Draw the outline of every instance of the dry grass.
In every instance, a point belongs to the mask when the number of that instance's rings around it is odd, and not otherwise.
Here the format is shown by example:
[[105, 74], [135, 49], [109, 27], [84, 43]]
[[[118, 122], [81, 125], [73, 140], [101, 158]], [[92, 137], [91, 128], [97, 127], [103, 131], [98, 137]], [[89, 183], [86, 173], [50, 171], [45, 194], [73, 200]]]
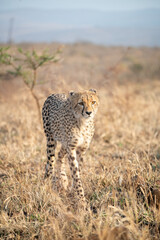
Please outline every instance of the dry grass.
[[[63, 60], [59, 65], [47, 66], [40, 71], [38, 76], [39, 82], [45, 81], [44, 85], [38, 85], [36, 91], [41, 104], [51, 92], [65, 92], [82, 88], [96, 88], [99, 93], [101, 102], [99, 111], [96, 118], [96, 130], [94, 138], [87, 154], [82, 177], [85, 193], [92, 211], [86, 212], [74, 209], [73, 200], [70, 193], [64, 194], [54, 192], [50, 183], [43, 179], [46, 159], [45, 144], [45, 137], [38, 119], [37, 111], [34, 101], [20, 79], [12, 79], [4, 74], [6, 69], [2, 69], [0, 84], [0, 181], [1, 185], [0, 196], [0, 239], [23, 239], [90, 240], [156, 240], [160, 239], [160, 101], [160, 73], [159, 69], [160, 49], [148, 49], [143, 48], [127, 50], [123, 48], [108, 48], [86, 44], [68, 45], [64, 48]], [[35, 48], [39, 51], [46, 47], [53, 49], [56, 45], [23, 45], [24, 48]]]

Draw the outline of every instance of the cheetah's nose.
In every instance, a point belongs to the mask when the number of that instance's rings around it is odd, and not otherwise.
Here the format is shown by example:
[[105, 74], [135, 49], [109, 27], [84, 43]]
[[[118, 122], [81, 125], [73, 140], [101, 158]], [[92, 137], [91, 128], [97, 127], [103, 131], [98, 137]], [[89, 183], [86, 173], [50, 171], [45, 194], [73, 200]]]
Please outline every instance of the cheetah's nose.
[[86, 111], [86, 114], [90, 116], [92, 112], [90, 112]]

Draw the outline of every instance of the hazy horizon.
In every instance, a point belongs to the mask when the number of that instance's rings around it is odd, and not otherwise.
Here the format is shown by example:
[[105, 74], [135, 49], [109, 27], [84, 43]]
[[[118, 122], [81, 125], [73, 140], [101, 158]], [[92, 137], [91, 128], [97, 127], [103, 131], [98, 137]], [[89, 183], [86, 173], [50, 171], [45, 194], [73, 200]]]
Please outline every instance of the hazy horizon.
[[21, 42], [55, 42], [73, 43], [78, 41], [82, 41], [105, 45], [138, 46], [160, 46], [160, 2], [156, 0], [152, 1], [147, 0], [143, 0], [140, 2], [137, 0], [128, 2], [127, 0], [120, 1], [116, 0], [110, 2], [103, 0], [95, 1], [87, 0], [76, 3], [72, 0], [66, 1], [62, 0], [58, 1], [48, 0], [44, 2], [39, 0], [32, 1], [16, 0], [3, 0], [0, 9], [0, 29], [1, 33], [0, 38], [0, 42], [8, 42], [11, 40], [16, 43]]

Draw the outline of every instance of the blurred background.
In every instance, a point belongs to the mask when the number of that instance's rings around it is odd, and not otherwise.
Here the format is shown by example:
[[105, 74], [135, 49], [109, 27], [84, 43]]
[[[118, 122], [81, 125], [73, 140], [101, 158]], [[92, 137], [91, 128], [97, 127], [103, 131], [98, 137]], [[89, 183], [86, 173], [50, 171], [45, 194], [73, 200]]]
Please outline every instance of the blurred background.
[[114, 0], [110, 1], [106, 0], [83, 0], [79, 1], [69, 0], [44, 0], [1, 0], [0, 9], [0, 42], [5, 43], [12, 42], [16, 43], [25, 42], [58, 42], [65, 43], [86, 42], [114, 46], [148, 46], [152, 47], [156, 46], [160, 46], [160, 0], [134, 0], [130, 1], [126, 0]]

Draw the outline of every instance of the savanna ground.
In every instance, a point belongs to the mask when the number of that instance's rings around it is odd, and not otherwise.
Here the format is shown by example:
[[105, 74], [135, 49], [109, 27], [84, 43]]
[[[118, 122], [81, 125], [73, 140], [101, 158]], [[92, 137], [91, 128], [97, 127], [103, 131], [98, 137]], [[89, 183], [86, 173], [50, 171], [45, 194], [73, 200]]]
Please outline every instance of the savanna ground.
[[[14, 77], [5, 72], [8, 68], [1, 66], [0, 71], [0, 188], [0, 239], [37, 239], [76, 240], [80, 239], [101, 240], [131, 239], [138, 240], [160, 240], [160, 99], [160, 48], [139, 48], [105, 47], [86, 44], [64, 45], [60, 63], [43, 66], [38, 73], [38, 83], [34, 90], [38, 97], [41, 107], [48, 94], [66, 92], [72, 90], [96, 88], [100, 97], [100, 105], [96, 120], [94, 138], [86, 155], [82, 175], [82, 179], [86, 197], [91, 210], [87, 212], [73, 207], [73, 200], [70, 192], [65, 194], [53, 191], [51, 183], [43, 178], [46, 160], [46, 141], [39, 118], [35, 102], [20, 77]], [[42, 44], [32, 45], [22, 44], [23, 49], [35, 49], [39, 53], [46, 48], [50, 50], [57, 48], [58, 44]], [[13, 50], [18, 46], [13, 46]]]

